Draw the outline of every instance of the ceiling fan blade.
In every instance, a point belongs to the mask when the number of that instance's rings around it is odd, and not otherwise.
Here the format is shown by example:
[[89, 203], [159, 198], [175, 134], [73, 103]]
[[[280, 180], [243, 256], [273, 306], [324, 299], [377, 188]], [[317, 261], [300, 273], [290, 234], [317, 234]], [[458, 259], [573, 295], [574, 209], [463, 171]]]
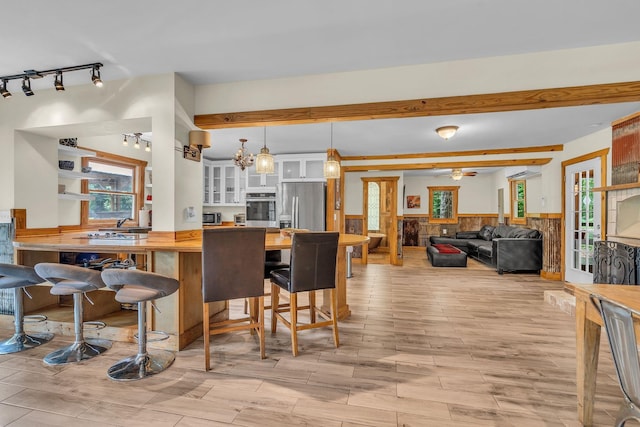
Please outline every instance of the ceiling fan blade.
[[476, 176], [477, 174], [477, 172], [473, 171], [471, 172], [464, 172], [463, 175], [466, 176]]

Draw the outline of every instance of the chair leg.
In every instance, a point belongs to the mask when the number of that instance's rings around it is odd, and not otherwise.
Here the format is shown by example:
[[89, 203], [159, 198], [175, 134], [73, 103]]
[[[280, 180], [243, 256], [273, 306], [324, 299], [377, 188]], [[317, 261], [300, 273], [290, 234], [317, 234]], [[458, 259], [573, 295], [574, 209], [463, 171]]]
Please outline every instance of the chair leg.
[[290, 295], [290, 319], [291, 323], [290, 328], [291, 333], [292, 349], [293, 356], [298, 356], [297, 326], [297, 294], [292, 292]]
[[271, 333], [275, 333], [277, 326], [277, 319], [276, 312], [278, 308], [279, 304], [279, 287], [273, 283], [271, 286]]
[[48, 342], [53, 338], [53, 334], [49, 333], [36, 333], [26, 334], [24, 331], [24, 315], [22, 295], [22, 288], [14, 288], [14, 317], [15, 331], [12, 337], [0, 343], [0, 354], [8, 354], [23, 351], [40, 345]]
[[44, 357], [44, 362], [49, 365], [57, 365], [76, 362], [92, 358], [102, 353], [111, 348], [111, 341], [102, 339], [84, 339], [83, 330], [83, 292], [73, 293], [74, 305], [74, 316], [75, 342], [71, 345], [57, 350], [49, 354]]
[[333, 325], [333, 334], [335, 346], [336, 348], [339, 347], [339, 337], [337, 317], [337, 306], [336, 293], [335, 288], [330, 290], [331, 304], [331, 318]]
[[258, 311], [259, 321], [259, 337], [260, 349], [261, 359], [265, 359], [266, 355], [265, 354], [265, 347], [264, 314], [264, 296], [260, 296], [262, 297], [258, 297], [258, 301], [259, 307]]
[[146, 315], [147, 301], [139, 301], [138, 304], [138, 354], [121, 360], [109, 368], [107, 374], [110, 379], [118, 381], [129, 381], [138, 380], [162, 372], [174, 362], [175, 356], [173, 352], [164, 350], [147, 351], [147, 330]]
[[310, 317], [310, 323], [313, 323], [312, 324], [316, 322], [316, 313], [315, 308], [316, 304], [316, 300], [315, 295], [316, 297], [315, 291], [309, 291], [308, 294], [309, 303]]
[[206, 302], [204, 302], [203, 307], [203, 332], [204, 344], [205, 366], [205, 371], [210, 371], [210, 323], [209, 304]]

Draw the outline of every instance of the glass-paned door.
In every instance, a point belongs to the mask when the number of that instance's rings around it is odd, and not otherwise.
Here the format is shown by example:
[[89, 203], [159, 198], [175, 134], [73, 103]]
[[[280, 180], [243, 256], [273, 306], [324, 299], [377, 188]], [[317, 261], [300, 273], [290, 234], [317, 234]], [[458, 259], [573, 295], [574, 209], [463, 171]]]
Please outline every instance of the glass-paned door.
[[600, 193], [594, 193], [592, 188], [601, 186], [600, 165], [600, 158], [596, 158], [587, 161], [568, 166], [565, 171], [566, 176], [565, 193], [565, 281], [577, 283], [593, 283], [593, 255], [594, 241], [601, 240], [601, 204]]

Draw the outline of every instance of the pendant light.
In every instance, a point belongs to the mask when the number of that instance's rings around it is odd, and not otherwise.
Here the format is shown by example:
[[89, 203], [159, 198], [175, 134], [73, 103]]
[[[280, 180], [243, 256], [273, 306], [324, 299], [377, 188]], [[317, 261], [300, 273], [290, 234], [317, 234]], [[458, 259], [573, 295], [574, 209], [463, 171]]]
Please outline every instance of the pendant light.
[[260, 174], [273, 174], [275, 169], [274, 168], [274, 161], [273, 157], [269, 152], [269, 150], [266, 146], [266, 125], [264, 128], [264, 145], [260, 152], [256, 158], [256, 172]]
[[337, 160], [336, 162], [333, 149], [333, 123], [331, 123], [331, 144], [327, 160], [324, 165], [324, 177], [328, 179], [336, 179], [340, 178], [340, 164]]

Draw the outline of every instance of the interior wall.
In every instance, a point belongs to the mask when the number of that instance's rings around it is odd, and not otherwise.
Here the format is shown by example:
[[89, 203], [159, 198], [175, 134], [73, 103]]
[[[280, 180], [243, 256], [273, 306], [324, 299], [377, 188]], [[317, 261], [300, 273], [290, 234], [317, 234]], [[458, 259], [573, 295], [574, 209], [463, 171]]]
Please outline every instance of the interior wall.
[[[204, 114], [327, 105], [333, 105], [464, 95], [542, 88], [561, 87], [637, 80], [637, 71], [640, 67], [640, 42], [627, 43], [495, 57], [406, 66], [389, 68], [256, 81], [248, 81], [200, 86], [196, 95], [196, 114]], [[476, 78], [479, 76], [492, 76], [485, 78]]]
[[[90, 84], [69, 87], [63, 92], [57, 92], [53, 89], [37, 91], [34, 97], [13, 96], [9, 102], [0, 102], [0, 149], [14, 162], [6, 162], [0, 172], [0, 210], [33, 206], [37, 207], [28, 210], [28, 227], [44, 227], [57, 226], [58, 222], [50, 212], [57, 211], [57, 141], [51, 137], [51, 153], [47, 150], [48, 162], [56, 167], [37, 171], [40, 179], [48, 184], [37, 188], [32, 188], [26, 180], [19, 178], [24, 170], [34, 171], [34, 164], [31, 158], [23, 155], [21, 144], [24, 139], [14, 130], [23, 130], [35, 133], [54, 132], [58, 126], [90, 126], [84, 131], [95, 131], [94, 135], [118, 133], [119, 129], [110, 127], [127, 120], [151, 118], [153, 137], [152, 163], [158, 167], [163, 167], [163, 174], [154, 174], [154, 231], [170, 231], [197, 228], [192, 224], [186, 223], [179, 214], [186, 206], [202, 206], [202, 164], [182, 159], [182, 152], [174, 148], [181, 148], [182, 142], [176, 144], [176, 94], [175, 75], [171, 73], [109, 82], [99, 89]], [[180, 102], [186, 111], [193, 111], [195, 94], [179, 94]], [[180, 92], [195, 91], [189, 85], [178, 83]], [[56, 186], [51, 193], [48, 185]], [[174, 173], [176, 167], [180, 169], [178, 174]]]

